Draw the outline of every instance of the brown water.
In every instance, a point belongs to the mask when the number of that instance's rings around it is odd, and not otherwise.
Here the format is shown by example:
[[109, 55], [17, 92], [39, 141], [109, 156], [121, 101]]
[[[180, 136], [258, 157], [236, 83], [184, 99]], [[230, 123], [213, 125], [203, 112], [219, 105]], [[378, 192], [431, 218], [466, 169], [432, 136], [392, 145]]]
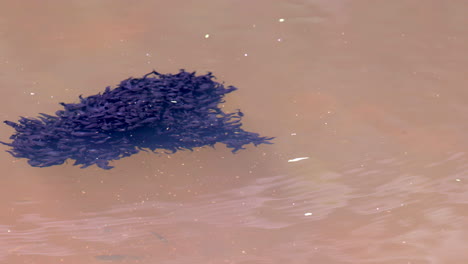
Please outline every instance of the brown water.
[[[80, 94], [93, 95], [129, 76], [139, 77], [153, 69], [163, 73], [175, 72], [181, 68], [200, 72], [213, 71], [219, 80], [241, 88], [227, 97], [226, 109], [241, 108], [245, 114], [244, 129], [276, 137], [274, 145], [253, 146], [233, 156], [223, 145], [168, 156], [143, 153], [112, 163], [117, 167], [107, 172], [94, 167], [82, 170], [69, 164], [47, 168], [33, 168], [1, 151], [2, 185], [0, 193], [0, 263], [224, 263], [255, 264], [259, 263], [328, 264], [354, 263], [389, 264], [468, 263], [468, 136], [468, 80], [468, 5], [466, 1], [276, 0], [242, 1], [21, 1], [5, 0], [0, 5], [0, 118], [10, 120], [58, 110], [60, 102], [74, 102]], [[0, 138], [5, 141], [13, 131], [8, 126], [0, 126]], [[310, 157], [293, 163], [287, 160], [301, 157]]]

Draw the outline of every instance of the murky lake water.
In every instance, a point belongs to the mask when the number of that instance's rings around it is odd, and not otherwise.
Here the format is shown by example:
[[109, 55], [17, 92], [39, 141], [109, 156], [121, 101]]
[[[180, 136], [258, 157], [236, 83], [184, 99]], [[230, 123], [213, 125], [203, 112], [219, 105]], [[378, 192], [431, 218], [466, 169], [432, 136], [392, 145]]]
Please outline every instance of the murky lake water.
[[[0, 263], [240, 263], [400, 264], [468, 263], [468, 154], [468, 103], [468, 34], [468, 3], [463, 1], [362, 1], [340, 0], [234, 1], [45, 1], [6, 1], [0, 3], [0, 119], [7, 120], [57, 111], [59, 102], [76, 102], [78, 95], [93, 95], [130, 76], [139, 77], [154, 69], [163, 73], [175, 72], [181, 68], [202, 73], [210, 70], [221, 80], [240, 89], [226, 98], [225, 110], [243, 109], [245, 129], [276, 137], [274, 145], [251, 146], [233, 156], [223, 145], [170, 155], [143, 153], [112, 163], [117, 167], [106, 172], [93, 166], [83, 170], [69, 164], [46, 168], [32, 168], [23, 160], [16, 160], [1, 149], [2, 185], [0, 196]], [[6, 140], [14, 131], [4, 124], [0, 129], [0, 140]], [[287, 160], [309, 157], [292, 163]]]

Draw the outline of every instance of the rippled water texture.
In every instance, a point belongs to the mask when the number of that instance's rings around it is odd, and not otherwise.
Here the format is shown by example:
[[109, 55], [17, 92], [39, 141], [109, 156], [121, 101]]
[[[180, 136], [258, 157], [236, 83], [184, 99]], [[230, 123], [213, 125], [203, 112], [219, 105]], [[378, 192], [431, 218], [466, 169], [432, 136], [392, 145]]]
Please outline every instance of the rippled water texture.
[[[59, 102], [72, 102], [80, 95], [93, 95], [129, 76], [137, 77], [154, 69], [162, 73], [175, 73], [181, 68], [203, 74], [210, 70], [221, 80], [240, 89], [227, 97], [224, 109], [228, 112], [239, 108], [245, 113], [243, 129], [275, 137], [274, 145], [253, 147], [234, 155], [222, 145], [177, 153], [173, 155], [144, 153], [114, 162], [115, 169], [106, 172], [92, 166], [84, 171], [69, 164], [46, 168], [32, 168], [23, 160], [16, 160], [1, 149], [2, 185], [0, 196], [0, 263], [141, 263], [338, 264], [463, 264], [468, 260], [468, 156], [466, 152], [468, 144], [468, 83], [466, 76], [468, 65], [468, 5], [462, 1], [353, 1], [349, 0], [229, 1], [206, 0], [193, 2], [159, 1], [68, 1], [26, 2], [6, 0], [0, 3], [0, 119], [8, 120], [56, 112]], [[7, 140], [13, 130], [4, 124], [0, 129], [0, 140]]]

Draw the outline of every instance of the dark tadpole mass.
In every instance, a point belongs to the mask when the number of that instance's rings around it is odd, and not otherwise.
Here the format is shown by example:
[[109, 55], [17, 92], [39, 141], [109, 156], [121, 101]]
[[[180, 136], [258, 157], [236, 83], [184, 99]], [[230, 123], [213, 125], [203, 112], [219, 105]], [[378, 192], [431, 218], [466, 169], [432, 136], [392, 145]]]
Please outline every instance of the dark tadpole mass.
[[28, 159], [30, 165], [36, 167], [45, 167], [62, 164], [68, 159], [75, 160], [74, 165], [81, 165], [82, 169], [94, 164], [104, 169], [111, 169], [109, 161], [133, 155], [142, 150], [166, 150], [172, 153], [185, 149], [192, 150], [196, 147], [213, 146], [218, 142], [223, 143], [235, 153], [246, 145], [252, 143], [256, 146], [260, 144], [271, 144], [271, 137], [262, 137], [256, 133], [244, 131], [241, 127], [242, 112], [226, 113], [218, 107], [225, 95], [236, 90], [233, 86], [224, 87], [221, 83], [215, 82], [212, 73], [197, 76], [183, 70], [176, 74], [161, 74], [154, 71], [145, 75], [141, 78], [130, 78], [121, 82], [115, 89], [107, 87], [103, 93], [87, 97], [80, 96], [80, 102], [73, 104], [60, 103], [64, 108], [53, 115], [41, 114], [36, 118], [21, 117], [18, 122], [3, 121], [17, 131], [10, 138], [12, 143], [0, 142], [12, 148], [8, 152], [15, 157]]

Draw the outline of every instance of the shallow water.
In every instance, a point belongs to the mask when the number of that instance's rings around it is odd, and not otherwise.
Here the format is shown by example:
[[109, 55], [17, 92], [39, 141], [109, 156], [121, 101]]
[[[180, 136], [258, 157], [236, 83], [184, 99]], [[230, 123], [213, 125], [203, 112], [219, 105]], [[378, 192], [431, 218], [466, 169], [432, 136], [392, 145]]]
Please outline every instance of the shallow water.
[[[226, 97], [225, 109], [233, 111], [239, 107], [245, 113], [244, 129], [275, 137], [275, 145], [250, 146], [234, 156], [222, 145], [169, 155], [142, 153], [113, 163], [114, 169], [106, 171], [93, 167], [83, 170], [69, 164], [46, 168], [34, 168], [0, 150], [3, 189], [0, 193], [0, 262], [15, 263], [308, 263], [339, 264], [344, 263], [403, 264], [466, 263], [468, 236], [468, 178], [467, 132], [468, 100], [466, 73], [468, 66], [467, 4], [462, 1], [398, 1], [303, 0], [242, 2], [208, 0], [191, 3], [172, 1], [140, 1], [129, 4], [123, 1], [53, 1], [44, 3], [4, 1], [0, 4], [0, 118], [10, 120], [58, 110], [60, 102], [74, 102], [80, 94], [93, 95], [129, 76], [138, 77], [154, 69], [163, 73], [175, 72], [181, 68], [201, 72], [211, 71], [221, 80], [240, 89]], [[13, 131], [6, 125], [0, 127], [0, 139], [6, 140]]]

